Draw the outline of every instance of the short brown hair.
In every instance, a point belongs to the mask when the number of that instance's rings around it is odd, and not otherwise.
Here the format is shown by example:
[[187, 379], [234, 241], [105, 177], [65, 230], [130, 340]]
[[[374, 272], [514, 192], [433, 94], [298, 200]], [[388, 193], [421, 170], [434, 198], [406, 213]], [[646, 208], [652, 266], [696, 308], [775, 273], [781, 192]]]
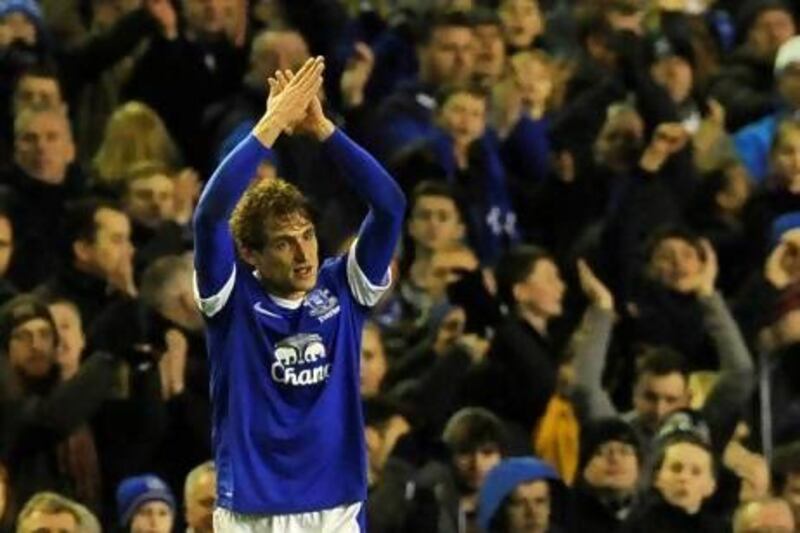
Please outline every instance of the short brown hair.
[[239, 201], [234, 209], [230, 219], [230, 228], [238, 249], [261, 250], [266, 243], [266, 234], [265, 230], [267, 221], [273, 218], [285, 218], [297, 213], [313, 222], [313, 214], [311, 206], [308, 200], [297, 187], [281, 179], [272, 179], [256, 182], [251, 185]]

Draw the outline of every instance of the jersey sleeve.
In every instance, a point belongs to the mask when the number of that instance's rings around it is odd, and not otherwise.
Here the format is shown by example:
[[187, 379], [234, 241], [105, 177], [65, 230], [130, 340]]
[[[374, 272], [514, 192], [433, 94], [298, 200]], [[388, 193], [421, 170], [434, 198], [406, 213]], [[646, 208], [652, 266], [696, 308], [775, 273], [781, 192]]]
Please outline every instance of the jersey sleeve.
[[251, 182], [261, 161], [270, 156], [270, 150], [262, 145], [253, 135], [249, 135], [226, 157], [214, 173], [203, 191], [194, 216], [195, 249], [194, 260], [195, 264], [194, 287], [196, 300], [202, 312], [209, 317], [217, 313], [226, 303], [232, 292], [236, 277], [236, 257], [234, 240], [229, 227], [229, 220], [231, 213]]
[[346, 262], [346, 274], [348, 287], [355, 300], [363, 306], [368, 307], [374, 306], [389, 288], [391, 284], [391, 269], [387, 268], [384, 274], [383, 278], [379, 284], [373, 283], [367, 275], [362, 270], [357, 259], [356, 252], [358, 240], [355, 240], [348, 251]]
[[391, 263], [402, 229], [402, 222], [406, 207], [405, 196], [395, 181], [372, 156], [339, 129], [325, 143], [326, 153], [336, 164], [352, 188], [369, 205], [369, 211], [361, 226], [355, 246], [349, 255], [348, 266], [351, 261], [357, 264], [360, 273], [373, 287], [382, 286], [386, 271]]
[[203, 315], [210, 318], [220, 312], [229, 299], [233, 291], [235, 283], [237, 270], [235, 262], [231, 274], [231, 275], [219, 291], [205, 298], [201, 296], [200, 288], [199, 288], [197, 271], [194, 272], [193, 281], [193, 290], [195, 302]]

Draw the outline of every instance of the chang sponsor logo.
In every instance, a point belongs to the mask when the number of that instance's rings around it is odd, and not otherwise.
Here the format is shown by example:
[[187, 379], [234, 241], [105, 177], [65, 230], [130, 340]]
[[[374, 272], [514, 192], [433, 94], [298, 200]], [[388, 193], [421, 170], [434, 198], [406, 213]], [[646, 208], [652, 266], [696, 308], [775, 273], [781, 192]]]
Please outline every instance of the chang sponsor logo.
[[300, 387], [314, 385], [325, 381], [330, 377], [331, 366], [321, 337], [317, 334], [299, 334], [284, 339], [277, 344], [274, 354], [275, 360], [271, 366], [271, 376], [274, 381], [286, 385]]

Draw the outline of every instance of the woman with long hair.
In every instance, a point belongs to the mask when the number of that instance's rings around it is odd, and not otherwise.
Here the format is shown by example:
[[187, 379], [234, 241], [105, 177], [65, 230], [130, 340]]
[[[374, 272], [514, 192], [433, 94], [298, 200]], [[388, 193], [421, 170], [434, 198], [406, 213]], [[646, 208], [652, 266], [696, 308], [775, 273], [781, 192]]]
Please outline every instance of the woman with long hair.
[[117, 108], [106, 124], [104, 140], [93, 160], [93, 171], [94, 185], [102, 189], [117, 190], [132, 166], [143, 161], [154, 161], [174, 170], [181, 167], [181, 154], [160, 116], [150, 107], [142, 102], [130, 101]]

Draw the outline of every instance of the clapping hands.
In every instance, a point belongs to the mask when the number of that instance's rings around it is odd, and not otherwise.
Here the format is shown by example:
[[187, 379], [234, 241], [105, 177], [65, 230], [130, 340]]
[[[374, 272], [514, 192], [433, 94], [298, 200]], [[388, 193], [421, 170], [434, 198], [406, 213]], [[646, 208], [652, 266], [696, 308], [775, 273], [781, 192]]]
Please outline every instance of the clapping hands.
[[252, 132], [265, 146], [271, 147], [277, 137], [284, 131], [290, 133], [297, 129], [303, 130], [313, 134], [319, 138], [333, 132], [333, 125], [324, 116], [318, 96], [323, 81], [324, 59], [320, 56], [308, 59], [296, 74], [286, 71], [277, 71], [274, 77], [268, 78], [269, 92], [266, 111]]

